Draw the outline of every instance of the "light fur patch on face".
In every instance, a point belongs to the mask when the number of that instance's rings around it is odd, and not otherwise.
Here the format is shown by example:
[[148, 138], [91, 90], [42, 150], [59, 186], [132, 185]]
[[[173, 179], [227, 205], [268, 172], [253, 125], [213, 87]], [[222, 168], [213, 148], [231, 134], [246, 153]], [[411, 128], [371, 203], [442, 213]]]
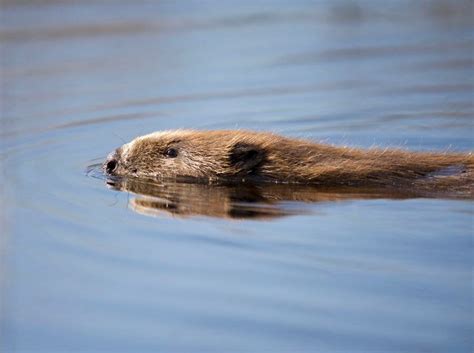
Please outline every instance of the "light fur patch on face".
[[141, 136], [135, 139], [134, 141], [140, 141], [148, 139], [152, 139], [167, 138], [173, 139], [179, 137], [187, 136], [193, 133], [195, 133], [195, 131], [191, 130], [177, 129], [179, 130], [167, 130], [154, 132], [146, 135]]
[[168, 138], [172, 139], [189, 135], [196, 131], [190, 130], [184, 130], [177, 129], [179, 130], [167, 130], [154, 132], [146, 135], [140, 136], [128, 143], [123, 145], [121, 148], [121, 154], [122, 160], [127, 161], [128, 157], [130, 153], [134, 148], [137, 143], [146, 140], [150, 140], [148, 139], [154, 140], [164, 138]]
[[123, 145], [122, 146], [120, 149], [121, 151], [120, 156], [122, 160], [123, 161], [127, 161], [130, 150], [132, 149], [135, 142], [135, 140]]

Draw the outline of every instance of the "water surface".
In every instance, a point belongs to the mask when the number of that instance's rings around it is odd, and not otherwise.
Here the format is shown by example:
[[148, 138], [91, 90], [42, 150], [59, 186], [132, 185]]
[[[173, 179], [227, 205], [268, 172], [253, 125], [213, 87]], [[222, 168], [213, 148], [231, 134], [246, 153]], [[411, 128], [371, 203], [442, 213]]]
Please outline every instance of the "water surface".
[[[391, 147], [419, 150], [473, 151], [473, 40], [472, 1], [426, 1], [414, 4], [409, 1], [274, 1], [270, 2], [172, 1], [89, 1], [79, 2], [47, 1], [4, 1], [1, 8], [1, 74], [2, 104], [0, 134], [1, 199], [0, 346], [3, 352], [159, 352], [389, 352], [471, 352], [473, 345], [472, 299], [473, 201], [367, 193], [362, 190], [341, 193], [328, 190], [316, 200], [303, 200], [300, 191], [287, 188], [282, 199], [275, 200], [275, 190], [255, 199], [255, 190], [233, 190], [175, 184], [157, 189], [167, 201], [151, 205], [132, 190], [119, 191], [107, 186], [103, 177], [89, 169], [119, 145], [135, 136], [161, 129], [188, 128], [214, 129], [245, 128], [269, 131], [341, 145]], [[231, 207], [211, 208], [212, 200]], [[201, 203], [182, 202], [181, 194]]]

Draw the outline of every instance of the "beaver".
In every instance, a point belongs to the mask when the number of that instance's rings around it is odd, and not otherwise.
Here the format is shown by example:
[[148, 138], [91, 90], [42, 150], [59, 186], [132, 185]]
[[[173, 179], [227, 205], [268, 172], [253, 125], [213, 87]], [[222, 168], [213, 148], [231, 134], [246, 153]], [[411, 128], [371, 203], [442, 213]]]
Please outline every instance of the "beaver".
[[168, 178], [198, 181], [204, 181], [292, 183], [331, 186], [341, 185], [362, 186], [412, 187], [425, 190], [457, 192], [472, 196], [472, 187], [474, 179], [474, 157], [472, 153], [432, 152], [417, 152], [395, 149], [364, 149], [334, 146], [301, 139], [286, 137], [272, 133], [241, 130], [177, 130], [155, 132], [135, 139], [117, 149], [109, 155], [103, 165], [103, 169], [108, 176], [121, 176], [154, 179], [164, 179]]

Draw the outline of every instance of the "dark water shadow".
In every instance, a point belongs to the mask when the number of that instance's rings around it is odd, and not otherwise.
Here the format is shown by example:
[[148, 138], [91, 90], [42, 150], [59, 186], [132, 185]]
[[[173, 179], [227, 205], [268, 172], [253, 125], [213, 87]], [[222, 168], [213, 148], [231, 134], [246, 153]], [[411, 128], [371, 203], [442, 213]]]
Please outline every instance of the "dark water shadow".
[[278, 59], [272, 64], [277, 65], [302, 65], [315, 64], [323, 62], [345, 61], [349, 61], [368, 59], [372, 60], [386, 57], [412, 55], [420, 55], [441, 54], [446, 51], [455, 50], [465, 51], [468, 56], [473, 44], [469, 41], [457, 41], [455, 42], [441, 42], [425, 44], [414, 44], [392, 45], [345, 47], [333, 48], [315, 52], [308, 52], [289, 55]]

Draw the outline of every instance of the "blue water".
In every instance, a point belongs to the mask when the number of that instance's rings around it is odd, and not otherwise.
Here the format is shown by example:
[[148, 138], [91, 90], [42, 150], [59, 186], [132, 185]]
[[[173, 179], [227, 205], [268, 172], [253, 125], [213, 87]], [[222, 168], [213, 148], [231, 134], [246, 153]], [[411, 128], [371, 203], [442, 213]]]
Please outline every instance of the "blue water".
[[354, 1], [274, 1], [270, 2], [174, 1], [87, 1], [75, 3], [63, 1], [17, 2], [8, 0], [1, 4], [1, 93], [0, 148], [0, 352], [471, 352], [473, 348], [473, 204], [471, 200], [412, 197], [408, 195], [319, 193], [316, 200], [304, 200], [298, 190], [288, 189], [278, 202], [232, 200], [234, 190], [177, 185], [157, 185], [160, 207], [136, 207], [148, 197], [130, 189], [121, 191], [108, 187], [95, 165], [122, 142], [155, 130], [182, 128], [214, 129], [248, 128], [341, 145], [395, 147], [417, 150], [473, 151], [474, 30], [471, 1]]

